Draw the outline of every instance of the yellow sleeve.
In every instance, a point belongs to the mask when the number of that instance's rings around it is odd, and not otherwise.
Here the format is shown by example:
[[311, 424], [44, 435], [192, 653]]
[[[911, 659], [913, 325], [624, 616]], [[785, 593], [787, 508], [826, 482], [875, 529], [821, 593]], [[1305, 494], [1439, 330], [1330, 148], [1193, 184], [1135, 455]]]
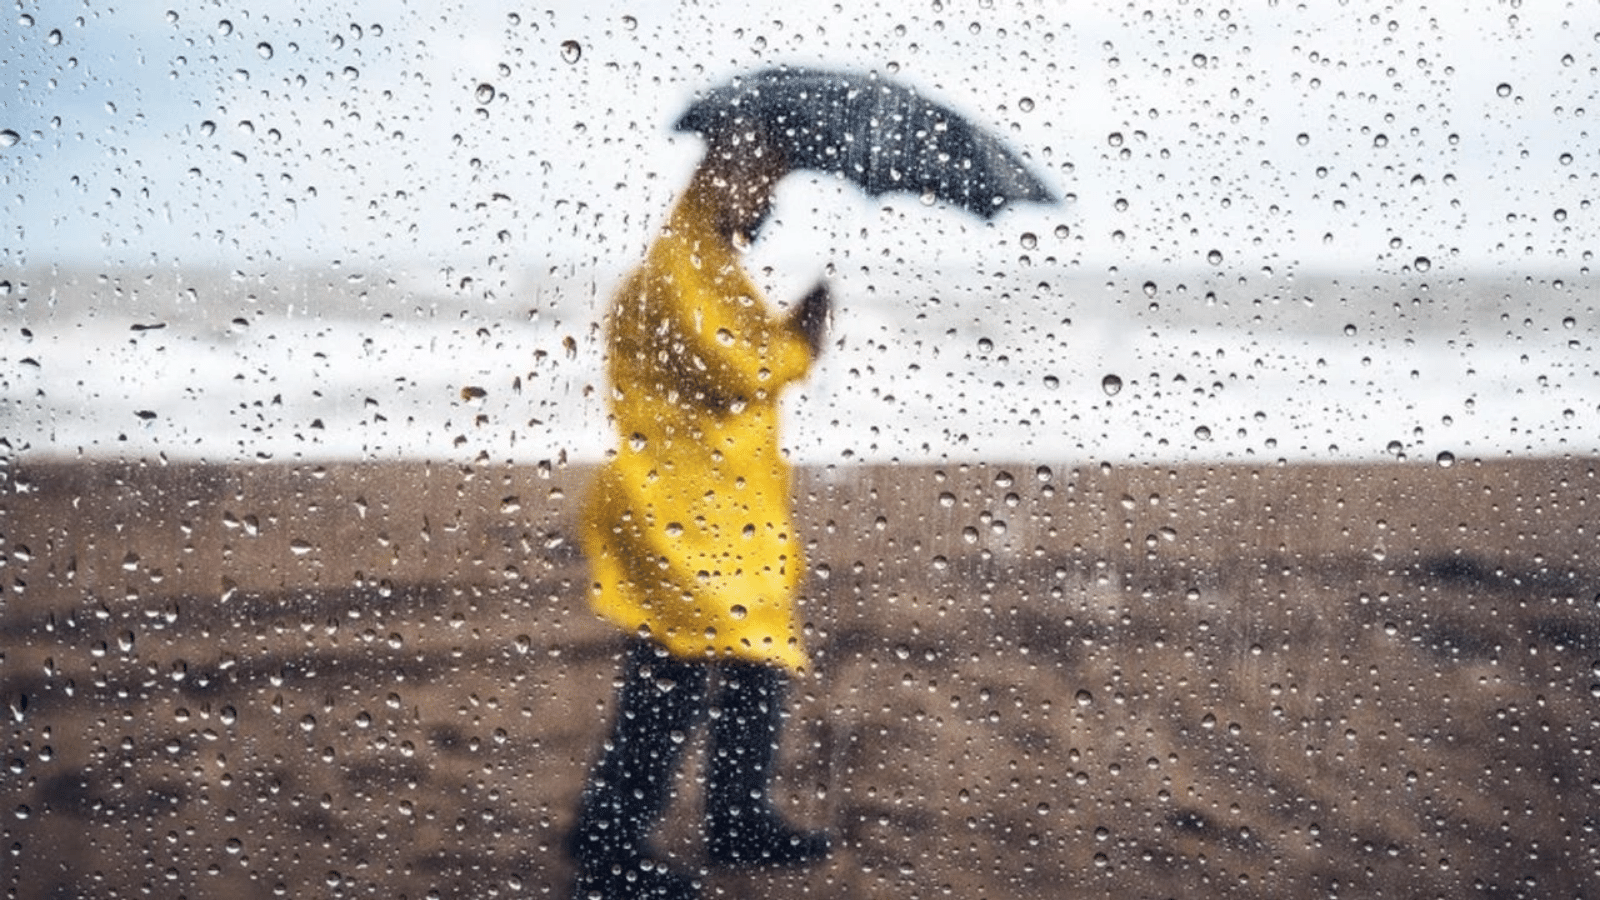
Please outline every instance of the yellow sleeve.
[[733, 265], [714, 275], [674, 266], [670, 286], [662, 285], [684, 341], [690, 363], [719, 395], [752, 398], [760, 391], [771, 393], [806, 374], [812, 361], [811, 351], [790, 317], [771, 316], [757, 288]]

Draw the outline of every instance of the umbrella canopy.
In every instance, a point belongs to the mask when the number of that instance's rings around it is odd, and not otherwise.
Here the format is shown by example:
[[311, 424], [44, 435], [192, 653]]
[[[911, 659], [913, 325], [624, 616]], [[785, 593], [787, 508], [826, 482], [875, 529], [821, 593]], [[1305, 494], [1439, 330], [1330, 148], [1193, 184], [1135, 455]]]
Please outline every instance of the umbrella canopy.
[[929, 194], [989, 219], [1011, 201], [1055, 202], [1056, 198], [999, 139], [948, 108], [920, 96], [913, 88], [873, 75], [798, 68], [775, 68], [744, 76], [711, 91], [688, 108], [676, 124], [675, 129], [710, 136], [757, 126], [784, 151], [789, 168], [843, 174], [874, 196], [893, 191]]

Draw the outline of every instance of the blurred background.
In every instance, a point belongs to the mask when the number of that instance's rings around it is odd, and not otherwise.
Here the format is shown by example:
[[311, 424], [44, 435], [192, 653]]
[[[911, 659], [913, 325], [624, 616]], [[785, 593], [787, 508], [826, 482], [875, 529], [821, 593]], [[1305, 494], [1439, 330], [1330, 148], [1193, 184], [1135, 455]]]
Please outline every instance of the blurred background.
[[[1011, 208], [989, 223], [909, 194], [872, 198], [829, 176], [791, 175], [748, 267], [779, 307], [826, 275], [839, 302], [830, 344], [811, 378], [786, 397], [798, 516], [812, 568], [802, 604], [815, 668], [796, 688], [778, 805], [839, 837], [830, 863], [794, 873], [703, 874], [707, 897], [792, 896], [1588, 896], [1599, 893], [1600, 573], [1594, 562], [1600, 375], [1595, 359], [1600, 12], [1590, 5], [932, 3], [804, 8], [792, 3], [628, 4], [159, 3], [116, 4], [14, 4], [0, 28], [0, 653], [8, 775], [0, 782], [0, 879], [7, 896], [563, 896], [570, 872], [557, 847], [607, 719], [622, 639], [589, 615], [572, 525], [592, 467], [608, 450], [601, 324], [612, 289], [641, 256], [703, 148], [669, 126], [697, 94], [751, 69], [786, 64], [866, 70], [907, 82], [1003, 136], [1065, 203]], [[679, 865], [702, 862], [689, 789], [658, 844]]]
[[500, 6], [426, 11], [352, 2], [309, 12], [272, 6], [27, 7], [6, 19], [0, 177], [5, 185], [3, 430], [21, 455], [231, 459], [598, 458], [609, 441], [600, 394], [599, 321], [613, 285], [638, 259], [702, 147], [668, 126], [697, 93], [749, 69], [786, 63], [874, 71], [906, 81], [1004, 135], [1068, 203], [1015, 209], [988, 223], [902, 195], [872, 200], [829, 176], [792, 175], [751, 265], [780, 305], [829, 272], [841, 299], [835, 351], [793, 403], [792, 451], [805, 463], [1063, 457], [1119, 460], [1433, 458], [1596, 452], [1592, 277], [1597, 173], [1590, 137], [1600, 16], [1580, 3], [1529, 15], [1495, 4], [1449, 10], [1376, 7], [1154, 10], [1115, 5], [982, 4], [799, 13], [785, 4], [741, 3], [656, 11], [613, 2], [539, 12]]

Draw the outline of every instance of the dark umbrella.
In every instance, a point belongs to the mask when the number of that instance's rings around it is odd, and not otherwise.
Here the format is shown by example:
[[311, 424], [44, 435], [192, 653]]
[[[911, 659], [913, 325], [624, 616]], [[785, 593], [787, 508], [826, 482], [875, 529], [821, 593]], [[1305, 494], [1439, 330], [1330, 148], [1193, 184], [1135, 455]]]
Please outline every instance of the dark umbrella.
[[744, 76], [713, 90], [689, 107], [676, 124], [677, 130], [710, 135], [757, 126], [784, 151], [790, 168], [844, 174], [875, 196], [894, 190], [931, 195], [991, 219], [1008, 201], [1056, 202], [1055, 196], [995, 137], [946, 107], [921, 97], [913, 88], [872, 75], [779, 67]]

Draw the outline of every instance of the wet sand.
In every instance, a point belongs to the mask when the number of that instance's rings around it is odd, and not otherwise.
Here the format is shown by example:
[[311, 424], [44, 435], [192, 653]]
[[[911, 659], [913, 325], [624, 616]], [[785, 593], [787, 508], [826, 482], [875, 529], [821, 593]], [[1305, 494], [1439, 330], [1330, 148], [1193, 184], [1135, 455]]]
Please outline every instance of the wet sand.
[[[1600, 562], [1600, 462], [1585, 459], [1437, 464], [1104, 467], [1094, 464], [848, 468], [802, 471], [796, 500], [812, 566], [804, 604], [815, 670], [796, 684], [781, 760], [780, 805], [801, 822], [834, 830], [840, 849], [829, 863], [796, 872], [707, 873], [706, 897], [1582, 896], [1600, 893]], [[35, 463], [3, 469], [3, 687], [7, 719], [0, 882], [15, 897], [564, 897], [569, 869], [557, 847], [604, 729], [623, 640], [583, 609], [584, 565], [570, 534], [586, 475], [582, 469], [443, 464], [230, 467]], [[696, 760], [658, 845], [684, 867], [698, 867]]]

